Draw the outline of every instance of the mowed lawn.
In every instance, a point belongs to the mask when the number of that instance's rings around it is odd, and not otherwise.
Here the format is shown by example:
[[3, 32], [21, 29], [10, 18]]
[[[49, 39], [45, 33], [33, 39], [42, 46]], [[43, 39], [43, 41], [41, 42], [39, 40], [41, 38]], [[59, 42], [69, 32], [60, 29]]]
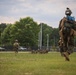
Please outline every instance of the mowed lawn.
[[14, 52], [3, 52], [5, 53], [0, 52], [0, 75], [76, 75], [76, 53], [71, 54], [70, 57], [70, 61], [65, 61], [64, 57], [61, 57], [60, 53], [58, 52], [51, 52], [47, 54], [31, 54], [30, 52], [28, 53], [22, 53], [20, 52], [15, 56]]

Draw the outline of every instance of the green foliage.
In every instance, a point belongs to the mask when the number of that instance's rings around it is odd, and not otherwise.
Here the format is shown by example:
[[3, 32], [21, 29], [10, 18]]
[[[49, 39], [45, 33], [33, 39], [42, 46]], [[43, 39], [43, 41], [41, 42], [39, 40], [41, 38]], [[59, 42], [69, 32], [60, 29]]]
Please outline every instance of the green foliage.
[[0, 46], [2, 42], [2, 34], [4, 30], [7, 26], [5, 23], [1, 23], [0, 26]]
[[7, 27], [5, 23], [1, 23], [3, 24], [0, 24], [0, 33], [2, 33], [6, 27]]
[[50, 39], [51, 39], [51, 43], [53, 46], [57, 46], [58, 45], [59, 37], [59, 32], [58, 28], [53, 28], [53, 30], [50, 36], [51, 36]]
[[[20, 20], [15, 22], [14, 24], [8, 24], [6, 28], [2, 31], [2, 35], [0, 40], [2, 40], [2, 43], [0, 44], [6, 45], [13, 44], [13, 43], [16, 39], [19, 40], [20, 44], [20, 45], [25, 46], [38, 46], [38, 33], [40, 32], [40, 28], [41, 28], [40, 24], [38, 25], [32, 18], [28, 17], [24, 18], [20, 18]], [[47, 44], [47, 33], [49, 36], [49, 45], [51, 46], [57, 44], [58, 39], [59, 37], [58, 32], [58, 28], [53, 28], [49, 26], [46, 24], [42, 23], [42, 29], [43, 35], [42, 33], [43, 38], [42, 42], [43, 46], [46, 46]]]
[[31, 46], [35, 46], [33, 45], [37, 46], [38, 38], [39, 27], [37, 23], [33, 21], [33, 19], [29, 17], [25, 17], [27, 18], [20, 19], [18, 23], [18, 21], [16, 22], [14, 23], [16, 24], [8, 25], [7, 27], [4, 31], [2, 35], [3, 43], [10, 43], [11, 41], [11, 45], [14, 41], [14, 40], [18, 39], [20, 43], [20, 45], [26, 46], [30, 45]]
[[2, 44], [8, 44], [10, 41], [11, 40], [10, 35], [10, 30], [11, 24], [7, 25], [7, 26], [4, 30], [1, 36], [2, 40], [1, 38], [2, 41]]

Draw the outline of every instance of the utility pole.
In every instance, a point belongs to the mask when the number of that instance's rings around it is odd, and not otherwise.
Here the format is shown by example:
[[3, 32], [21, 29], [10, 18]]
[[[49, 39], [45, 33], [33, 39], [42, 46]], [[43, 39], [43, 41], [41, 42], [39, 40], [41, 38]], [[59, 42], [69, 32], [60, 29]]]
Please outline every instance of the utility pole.
[[47, 33], [47, 51], [49, 48], [49, 35]]
[[40, 48], [40, 32], [39, 30], [38, 37], [38, 51]]
[[40, 51], [42, 48], [42, 23], [39, 25], [41, 25], [40, 32]]

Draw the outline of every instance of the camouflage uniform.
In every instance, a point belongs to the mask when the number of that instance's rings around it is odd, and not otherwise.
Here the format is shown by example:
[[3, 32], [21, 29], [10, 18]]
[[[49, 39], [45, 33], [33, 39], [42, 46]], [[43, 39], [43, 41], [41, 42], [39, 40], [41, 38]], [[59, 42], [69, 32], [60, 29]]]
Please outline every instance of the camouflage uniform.
[[17, 54], [18, 52], [19, 44], [17, 39], [16, 41], [15, 39], [15, 43], [13, 44], [14, 50]]
[[65, 58], [65, 60], [70, 61], [68, 52], [66, 51], [64, 50], [66, 50], [64, 46], [63, 47], [63, 43], [61, 39], [60, 39], [58, 43], [59, 45], [61, 56], [64, 56]]
[[[72, 12], [68, 7], [65, 12], [65, 14], [67, 17], [67, 21], [66, 25], [70, 26], [73, 30], [75, 27], [74, 28], [75, 24], [74, 21], [68, 19], [72, 18], [71, 17]], [[70, 36], [70, 39], [68, 52], [70, 55], [73, 51], [74, 43], [74, 36], [72, 36], [74, 35]]]
[[63, 48], [63, 41], [62, 43], [61, 36], [58, 43], [61, 55], [63, 56], [64, 49]]

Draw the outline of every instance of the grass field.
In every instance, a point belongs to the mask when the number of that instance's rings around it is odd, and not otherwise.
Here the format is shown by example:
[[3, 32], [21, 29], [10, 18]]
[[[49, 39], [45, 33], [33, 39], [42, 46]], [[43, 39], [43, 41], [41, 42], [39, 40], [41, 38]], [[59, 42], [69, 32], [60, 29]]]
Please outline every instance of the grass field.
[[19, 53], [15, 56], [14, 52], [8, 52], [10, 53], [6, 52], [2, 53], [1, 51], [0, 56], [0, 75], [76, 75], [76, 53], [73, 53], [70, 57], [70, 61], [65, 61], [64, 57], [61, 57], [60, 53], [58, 52], [53, 52], [46, 54], [38, 54], [24, 53]]

